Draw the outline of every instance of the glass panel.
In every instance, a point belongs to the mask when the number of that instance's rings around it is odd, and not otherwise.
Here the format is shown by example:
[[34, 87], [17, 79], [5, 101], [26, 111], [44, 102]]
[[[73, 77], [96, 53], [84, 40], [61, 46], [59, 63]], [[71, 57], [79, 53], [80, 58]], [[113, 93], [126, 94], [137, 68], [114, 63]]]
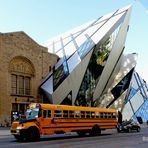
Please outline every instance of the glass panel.
[[65, 62], [67, 61], [63, 62], [63, 64], [58, 67], [54, 72], [53, 70], [53, 89], [55, 90], [64, 80], [68, 75], [69, 74], [68, 69], [67, 62]]
[[108, 118], [111, 118], [111, 113], [108, 113]]
[[47, 116], [47, 110], [43, 110], [43, 118], [46, 118]]
[[80, 118], [80, 111], [75, 111], [75, 116], [76, 118]]
[[15, 75], [11, 75], [11, 84], [12, 94], [17, 94], [17, 76]]
[[84, 43], [84, 40], [85, 42], [87, 38], [86, 37], [84, 34], [82, 34], [78, 36], [75, 40], [76, 42], [79, 47]]
[[60, 110], [55, 110], [54, 115], [54, 117], [62, 117], [62, 111]]
[[72, 57], [69, 58], [67, 62], [68, 64], [70, 74], [74, 69], [81, 61], [80, 57], [76, 51], [72, 56]]
[[64, 57], [63, 49], [60, 49], [60, 50], [55, 53], [61, 58]]
[[38, 117], [39, 109], [37, 108], [35, 109], [28, 109], [26, 112], [26, 119], [36, 119], [34, 118]]
[[25, 77], [25, 93], [26, 95], [30, 95], [30, 77]]
[[95, 112], [91, 112], [91, 118], [95, 118]]
[[71, 36], [64, 38], [63, 41], [64, 46], [72, 40]]
[[139, 88], [138, 84], [136, 78], [137, 80], [137, 75], [134, 71], [134, 74], [132, 78], [132, 87], [136, 90], [140, 89]]
[[61, 103], [61, 104], [66, 105], [72, 105], [72, 90]]
[[103, 113], [100, 113], [100, 118], [103, 118]]
[[58, 62], [57, 64], [56, 62], [55, 68], [54, 66], [53, 73], [55, 69], [56, 71], [64, 62], [65, 60], [66, 62], [65, 56], [61, 58], [60, 59]]
[[48, 114], [47, 112], [49, 119], [51, 116], [51, 110], [48, 110]]
[[105, 22], [100, 22], [102, 23], [99, 23], [96, 25], [97, 24], [93, 25], [86, 30], [86, 34], [90, 37], [96, 32], [96, 30], [100, 28], [104, 23]]
[[116, 114], [114, 113], [112, 113], [112, 118], [116, 118]]
[[107, 118], [107, 113], [104, 113], [104, 118]]
[[76, 50], [74, 43], [71, 41], [69, 44], [64, 47], [65, 52], [66, 56], [66, 58], [67, 58], [73, 54]]
[[90, 114], [91, 116], [90, 112], [86, 112], [86, 118], [90, 118]]
[[18, 111], [18, 104], [17, 103], [13, 103], [12, 106], [12, 111]]
[[99, 118], [100, 116], [99, 112], [96, 112], [96, 118]]
[[114, 96], [114, 98], [116, 98], [117, 99], [120, 95], [121, 97], [121, 95], [129, 86], [132, 76], [133, 72], [134, 72], [134, 68], [119, 82], [111, 91]]
[[78, 31], [78, 32], [72, 34], [74, 38], [75, 38], [82, 33], [80, 32], [82, 31]]
[[64, 110], [63, 112], [63, 116], [64, 118], [68, 118], [68, 110]]
[[19, 93], [20, 95], [24, 94], [24, 77], [23, 76], [19, 76]]
[[[53, 76], [49, 76], [49, 79], [45, 82], [47, 83], [44, 83], [41, 87], [42, 89], [46, 91], [50, 94], [53, 92], [53, 85], [49, 85], [49, 84], [53, 84]], [[46, 96], [45, 98], [47, 98]]]
[[25, 104], [20, 104], [19, 106], [20, 114], [24, 115], [25, 111], [26, 107], [25, 109]]
[[[115, 25], [116, 23], [117, 28], [116, 28], [117, 30], [118, 26], [120, 26], [123, 20], [125, 15], [121, 14], [120, 15], [112, 17], [113, 18], [109, 19], [110, 20], [106, 22], [105, 25], [104, 25], [98, 30], [96, 30], [96, 31], [91, 37], [95, 44], [98, 44], [99, 41], [104, 38], [105, 34], [111, 30], [111, 26]], [[117, 23], [118, 21], [118, 25]]]
[[146, 122], [144, 123], [148, 122], [148, 100], [146, 100], [143, 104], [138, 110], [135, 114], [135, 118], [140, 117], [142, 118], [143, 122]]
[[70, 118], [74, 118], [74, 111], [69, 111], [69, 116]]
[[115, 12], [116, 11], [113, 12], [108, 14], [101, 17], [98, 21], [99, 22], [95, 22], [97, 23], [108, 19], [113, 16], [113, 15]]
[[78, 49], [77, 51], [80, 57], [83, 58], [90, 50], [94, 45], [94, 42], [90, 39], [92, 38], [88, 38]]
[[125, 103], [127, 103], [127, 101], [128, 101], [136, 94], [138, 90], [136, 90], [132, 87], [131, 87], [128, 95], [126, 99], [125, 98]]
[[81, 118], [85, 118], [85, 112], [83, 111], [81, 111]]
[[135, 96], [131, 98], [130, 103], [132, 106], [133, 111], [134, 110], [135, 113], [144, 102], [144, 99], [139, 90], [135, 95]]

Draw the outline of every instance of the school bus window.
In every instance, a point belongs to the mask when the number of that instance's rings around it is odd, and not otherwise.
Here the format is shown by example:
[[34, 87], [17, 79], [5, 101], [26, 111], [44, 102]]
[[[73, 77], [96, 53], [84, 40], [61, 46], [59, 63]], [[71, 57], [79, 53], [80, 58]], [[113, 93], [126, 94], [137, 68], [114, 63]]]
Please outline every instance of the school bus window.
[[99, 118], [99, 112], [96, 112], [96, 118]]
[[46, 118], [47, 112], [46, 110], [43, 110], [43, 118]]
[[116, 118], [116, 114], [114, 113], [112, 113], [112, 118]]
[[48, 110], [47, 113], [47, 117], [49, 117], [50, 119], [51, 115], [51, 110]]
[[86, 112], [86, 118], [90, 118], [90, 112]]
[[54, 118], [55, 117], [59, 118], [62, 117], [62, 111], [60, 110], [55, 110], [54, 114]]
[[64, 110], [63, 112], [63, 116], [64, 118], [68, 118], [68, 110]]
[[74, 118], [74, 111], [69, 111], [69, 116], [70, 118]]
[[103, 113], [100, 113], [100, 118], [103, 118]]
[[80, 111], [76, 111], [75, 114], [76, 118], [80, 118]]
[[81, 118], [85, 118], [85, 111], [81, 111]]
[[91, 118], [95, 118], [95, 112], [91, 112]]
[[111, 113], [108, 113], [108, 118], [111, 118]]
[[107, 113], [105, 111], [104, 116], [104, 118], [107, 118]]

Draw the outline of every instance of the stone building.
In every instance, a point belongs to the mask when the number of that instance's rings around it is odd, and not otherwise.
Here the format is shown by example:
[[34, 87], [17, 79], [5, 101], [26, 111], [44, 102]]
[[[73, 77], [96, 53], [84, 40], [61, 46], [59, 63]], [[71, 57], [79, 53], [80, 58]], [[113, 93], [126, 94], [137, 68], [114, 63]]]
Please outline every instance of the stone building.
[[14, 32], [10, 33], [0, 33], [0, 126], [5, 126], [6, 124], [10, 124], [11, 120], [11, 115], [13, 111], [21, 111], [21, 114], [24, 114], [24, 112], [30, 102], [41, 102], [43, 101], [39, 93], [38, 88], [41, 83], [42, 79], [47, 75], [52, 68], [57, 62], [58, 58], [59, 57], [54, 54], [48, 53], [48, 49], [38, 44], [25, 33], [23, 32]]

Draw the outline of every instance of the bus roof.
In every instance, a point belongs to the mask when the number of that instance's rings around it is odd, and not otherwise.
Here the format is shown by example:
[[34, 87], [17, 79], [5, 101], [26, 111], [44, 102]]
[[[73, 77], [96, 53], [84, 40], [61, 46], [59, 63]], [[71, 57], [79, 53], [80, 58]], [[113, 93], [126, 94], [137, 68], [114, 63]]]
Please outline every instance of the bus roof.
[[71, 110], [86, 111], [94, 111], [109, 112], [115, 112], [118, 110], [114, 109], [103, 108], [93, 107], [89, 107], [75, 106], [62, 105], [50, 104], [35, 103], [32, 103], [29, 105], [33, 107], [31, 108], [37, 108], [35, 107], [40, 106], [41, 109], [47, 110], [51, 109], [52, 110]]

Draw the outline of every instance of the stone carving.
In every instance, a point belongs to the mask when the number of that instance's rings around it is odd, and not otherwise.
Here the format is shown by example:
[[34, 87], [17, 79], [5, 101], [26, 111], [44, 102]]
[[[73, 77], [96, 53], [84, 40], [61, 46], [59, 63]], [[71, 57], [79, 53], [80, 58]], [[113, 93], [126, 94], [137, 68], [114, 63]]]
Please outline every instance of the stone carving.
[[9, 66], [9, 71], [12, 72], [17, 72], [25, 74], [28, 74], [34, 76], [35, 72], [33, 64], [26, 58], [24, 57], [16, 57], [12, 59]]

